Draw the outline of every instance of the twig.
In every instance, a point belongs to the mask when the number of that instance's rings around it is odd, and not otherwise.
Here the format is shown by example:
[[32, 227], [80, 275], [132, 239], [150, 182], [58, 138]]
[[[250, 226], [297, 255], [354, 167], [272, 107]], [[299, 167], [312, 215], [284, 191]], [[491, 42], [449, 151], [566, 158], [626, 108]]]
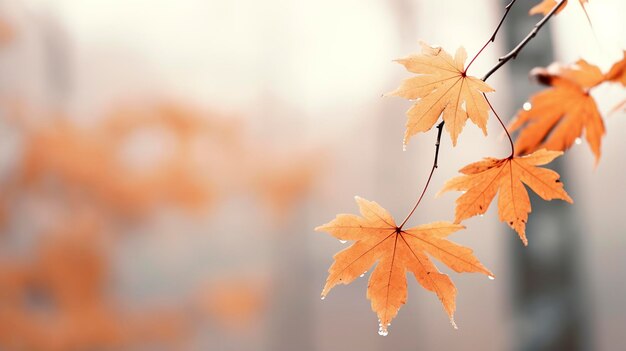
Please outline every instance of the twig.
[[510, 10], [514, 4], [517, 0], [512, 0], [505, 8], [505, 12], [496, 28], [493, 33], [491, 37], [489, 39], [472, 59], [468, 65], [466, 67], [464, 71], [467, 72], [470, 67], [476, 59], [490, 43], [494, 42], [497, 34], [504, 22]]
[[494, 73], [511, 59], [515, 59], [520, 52], [526, 45], [529, 42], [536, 36], [539, 31], [550, 18], [565, 4], [566, 0], [559, 0], [555, 7], [539, 21], [522, 41], [513, 49], [507, 54], [499, 58], [499, 62], [486, 73], [482, 80], [485, 81]]
[[502, 120], [497, 113], [490, 102], [485, 93], [483, 93], [483, 95], [489, 106], [492, 111], [503, 128], [509, 140], [511, 148], [511, 153], [509, 157], [507, 158], [511, 158], [513, 157], [515, 153], [514, 144], [512, 140], [511, 136], [508, 130], [504, 124]]
[[419, 205], [429, 185], [435, 170], [438, 166], [438, 158], [442, 133], [444, 123], [443, 121], [438, 124], [436, 128], [438, 129], [437, 137], [435, 145], [435, 152], [434, 161], [429, 175], [426, 183], [421, 194], [418, 199], [414, 206], [410, 212], [403, 221], [398, 227], [397, 229], [401, 230], [408, 220], [413, 214]]

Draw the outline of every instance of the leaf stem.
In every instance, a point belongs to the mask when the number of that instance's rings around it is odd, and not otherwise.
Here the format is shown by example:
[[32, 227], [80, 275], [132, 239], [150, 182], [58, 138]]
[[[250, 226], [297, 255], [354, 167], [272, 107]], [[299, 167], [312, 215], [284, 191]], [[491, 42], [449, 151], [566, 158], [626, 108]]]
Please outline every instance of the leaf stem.
[[436, 142], [435, 145], [435, 152], [433, 164], [429, 175], [426, 183], [422, 191], [422, 192], [414, 206], [410, 212], [403, 221], [398, 227], [399, 230], [401, 230], [408, 220], [413, 214], [419, 205], [427, 190], [431, 180], [434, 172], [437, 167], [438, 169], [438, 159], [441, 139], [444, 122], [445, 121], [441, 121], [436, 127], [438, 129]]
[[466, 67], [464, 71], [465, 72], [467, 72], [470, 67], [478, 57], [490, 43], [494, 42], [497, 34], [504, 22], [510, 10], [514, 4], [517, 0], [512, 0], [505, 8], [505, 12], [496, 28], [493, 33], [491, 37], [489, 39], [477, 53]]
[[513, 157], [515, 153], [514, 144], [513, 142], [510, 134], [502, 120], [499, 116], [487, 97], [485, 93], [483, 93], [483, 95], [489, 106], [504, 130], [505, 131], [510, 143], [511, 149], [511, 153], [508, 158], [512, 158]]

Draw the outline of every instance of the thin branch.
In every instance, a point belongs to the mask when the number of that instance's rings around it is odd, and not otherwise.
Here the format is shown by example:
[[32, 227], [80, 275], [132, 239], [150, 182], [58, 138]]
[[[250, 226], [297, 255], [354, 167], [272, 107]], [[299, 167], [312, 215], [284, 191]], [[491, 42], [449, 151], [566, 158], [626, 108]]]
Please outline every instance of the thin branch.
[[512, 140], [511, 136], [509, 132], [504, 124], [502, 120], [497, 113], [490, 102], [485, 93], [483, 93], [483, 95], [488, 104], [490, 108], [505, 131], [510, 143], [511, 149], [511, 153], [509, 157], [509, 159], [513, 157], [515, 153], [514, 144]]
[[414, 206], [410, 212], [403, 221], [397, 228], [401, 230], [408, 220], [413, 214], [419, 205], [427, 190], [431, 180], [434, 172], [437, 167], [438, 169], [438, 158], [442, 133], [444, 123], [442, 120], [436, 127], [438, 130], [437, 137], [435, 145], [435, 152], [433, 165], [432, 167], [426, 183], [421, 194], [418, 199]]
[[472, 59], [468, 65], [466, 67], [464, 71], [467, 72], [470, 67], [478, 57], [490, 43], [494, 42], [497, 34], [504, 22], [510, 10], [514, 4], [517, 0], [512, 0], [505, 8], [505, 12], [496, 28], [493, 33], [491, 37], [489, 39]]
[[486, 73], [482, 80], [485, 81], [494, 73], [510, 60], [515, 59], [522, 49], [536, 36], [539, 31], [547, 22], [566, 2], [566, 0], [559, 0], [555, 7], [539, 21], [522, 41], [512, 50], [507, 54], [499, 58], [499, 62]]

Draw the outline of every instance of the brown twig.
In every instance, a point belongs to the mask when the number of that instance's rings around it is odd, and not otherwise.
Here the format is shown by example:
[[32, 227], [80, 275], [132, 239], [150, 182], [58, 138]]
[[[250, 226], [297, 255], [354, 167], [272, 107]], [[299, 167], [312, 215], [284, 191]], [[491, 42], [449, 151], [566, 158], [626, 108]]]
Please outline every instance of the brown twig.
[[489, 39], [472, 59], [463, 72], [467, 72], [470, 67], [474, 62], [477, 58], [489, 44], [495, 41], [496, 37], [497, 34], [504, 22], [510, 10], [516, 1], [517, 0], [512, 0], [505, 8], [505, 12], [496, 28], [493, 33], [491, 37]]
[[536, 36], [539, 31], [556, 12], [565, 4], [566, 0], [559, 0], [555, 7], [539, 21], [528, 34], [517, 46], [504, 56], [500, 57], [498, 63], [488, 71], [482, 79], [484, 82], [494, 73], [511, 59], [515, 59], [522, 49]]
[[429, 185], [435, 170], [438, 166], [438, 158], [442, 133], [444, 123], [443, 121], [438, 124], [436, 128], [438, 129], [437, 137], [435, 145], [435, 152], [434, 161], [429, 175], [426, 183], [421, 194], [418, 199], [414, 206], [410, 212], [403, 221], [396, 229], [401, 230], [408, 220], [413, 214], [419, 205]]
[[513, 157], [515, 153], [514, 144], [513, 142], [510, 134], [504, 123], [497, 113], [487, 97], [485, 93], [483, 93], [483, 95], [489, 106], [504, 130], [507, 136], [510, 143], [511, 149], [511, 153], [508, 158], [512, 158]]

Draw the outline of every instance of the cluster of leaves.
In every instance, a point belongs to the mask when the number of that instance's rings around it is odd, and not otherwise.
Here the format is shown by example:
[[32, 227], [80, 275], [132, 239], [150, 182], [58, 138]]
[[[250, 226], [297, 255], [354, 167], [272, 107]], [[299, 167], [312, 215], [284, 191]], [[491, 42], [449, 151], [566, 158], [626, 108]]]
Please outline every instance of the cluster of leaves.
[[[112, 246], [120, 237], [112, 234], [129, 231], [154, 217], [163, 208], [172, 208], [195, 216], [200, 209], [204, 213], [227, 199], [242, 194], [252, 194], [278, 221], [309, 188], [317, 175], [317, 164], [298, 151], [285, 155], [264, 144], [261, 149], [266, 155], [260, 157], [259, 142], [250, 145], [239, 120], [172, 101], [120, 105], [89, 127], [76, 123], [68, 116], [39, 111], [18, 102], [0, 104], [9, 117], [8, 122], [22, 138], [22, 150], [16, 153], [16, 166], [8, 169], [0, 184], [0, 230], [4, 240], [24, 234], [15, 228], [26, 215], [37, 238], [32, 244], [33, 257], [0, 254], [0, 348], [48, 350], [140, 348], [150, 343], [168, 348], [178, 348], [200, 322], [229, 329], [241, 330], [266, 309], [269, 287], [264, 277], [237, 278], [236, 274], [197, 283], [196, 290], [182, 297], [179, 303], [162, 307], [142, 306], [126, 311], [120, 298], [112, 294], [111, 276], [114, 266], [110, 259]], [[133, 157], [134, 140], [145, 141], [147, 137], [161, 148], [157, 158], [143, 151], [140, 161]], [[260, 158], [274, 162], [261, 162]]]
[[[246, 274], [231, 271], [224, 275], [191, 282], [191, 291], [181, 291], [176, 301], [162, 306], [142, 300], [140, 304], [129, 302], [128, 296], [120, 294], [113, 280], [118, 272], [114, 251], [124, 239], [118, 234], [132, 232], [161, 216], [164, 208], [184, 215], [209, 214], [211, 209], [238, 197], [251, 196], [277, 225], [284, 224], [298, 201], [309, 191], [320, 172], [321, 157], [319, 150], [306, 150], [300, 147], [277, 148], [275, 142], [248, 135], [243, 120], [196, 108], [185, 102], [166, 100], [134, 102], [116, 106], [97, 120], [87, 118], [89, 125], [81, 124], [86, 116], [70, 116], [44, 105], [40, 111], [21, 97], [0, 93], [0, 124], [19, 140], [18, 147], [9, 139], [11, 159], [0, 166], [0, 237], [4, 244], [18, 244], [20, 251], [4, 246], [0, 253], [0, 350], [187, 349], [191, 345], [182, 345], [207, 330], [241, 332], [254, 324], [267, 309], [271, 287], [267, 277], [258, 273]], [[0, 10], [0, 54], [27, 46], [21, 45], [26, 36]], [[169, 255], [172, 248], [163, 245]]]
[[145, 309], [130, 311], [119, 306], [109, 295], [106, 288], [110, 267], [102, 243], [99, 225], [91, 218], [81, 217], [60, 225], [44, 235], [38, 243], [33, 256], [28, 260], [8, 260], [4, 258], [0, 263], [0, 344], [3, 349], [14, 350], [30, 349], [54, 351], [88, 349], [95, 347], [113, 349], [135, 347], [148, 340], [173, 347], [183, 332], [183, 313], [172, 308]]
[[[606, 73], [583, 60], [567, 67], [553, 66], [532, 71], [538, 80], [551, 87], [529, 99], [533, 108], [520, 110], [510, 127], [510, 131], [520, 131], [515, 143], [485, 94], [494, 91], [484, 80], [467, 74], [467, 69], [482, 50], [466, 65], [467, 53], [460, 47], [453, 57], [441, 48], [422, 43], [422, 52], [397, 61], [416, 76], [404, 80], [398, 89], [388, 94], [417, 102], [408, 110], [404, 143], [417, 134], [429, 131], [439, 121], [434, 165], [430, 175], [436, 168], [441, 129], [444, 125], [455, 147], [468, 118], [486, 134], [489, 109], [493, 111], [511, 141], [511, 155], [503, 159], [489, 158], [467, 165], [460, 170], [462, 175], [447, 181], [440, 193], [453, 190], [464, 192], [456, 201], [455, 223], [437, 222], [408, 229], [403, 227], [421, 201], [421, 197], [405, 220], [399, 226], [387, 211], [378, 204], [356, 197], [362, 216], [343, 214], [315, 229], [327, 232], [342, 241], [355, 241], [353, 245], [335, 255], [322, 295], [322, 299], [336, 284], [348, 284], [376, 264], [369, 280], [367, 296], [379, 319], [379, 334], [386, 335], [388, 327], [407, 297], [406, 271], [410, 271], [424, 288], [436, 293], [455, 328], [454, 319], [456, 288], [448, 276], [441, 273], [428, 257], [432, 256], [457, 272], [478, 272], [493, 278], [493, 274], [479, 262], [470, 249], [447, 240], [448, 235], [466, 227], [459, 224], [468, 218], [485, 213], [498, 193], [498, 218], [516, 231], [524, 245], [528, 244], [525, 228], [532, 205], [525, 184], [544, 200], [558, 199], [573, 203], [565, 190], [558, 173], [543, 167], [559, 156], [584, 134], [597, 160], [600, 156], [600, 142], [605, 130], [600, 113], [590, 92], [595, 87], [606, 82], [618, 82], [625, 86], [626, 74], [626, 55]], [[545, 0], [531, 10], [531, 14], [544, 13], [544, 19], [535, 27], [535, 31], [566, 5], [566, 1]], [[503, 58], [486, 77], [516, 55], [533, 35], [529, 35], [516, 49]], [[514, 1], [507, 6], [503, 21]], [[431, 181], [429, 177], [422, 196]], [[498, 28], [489, 41], [494, 41]]]

